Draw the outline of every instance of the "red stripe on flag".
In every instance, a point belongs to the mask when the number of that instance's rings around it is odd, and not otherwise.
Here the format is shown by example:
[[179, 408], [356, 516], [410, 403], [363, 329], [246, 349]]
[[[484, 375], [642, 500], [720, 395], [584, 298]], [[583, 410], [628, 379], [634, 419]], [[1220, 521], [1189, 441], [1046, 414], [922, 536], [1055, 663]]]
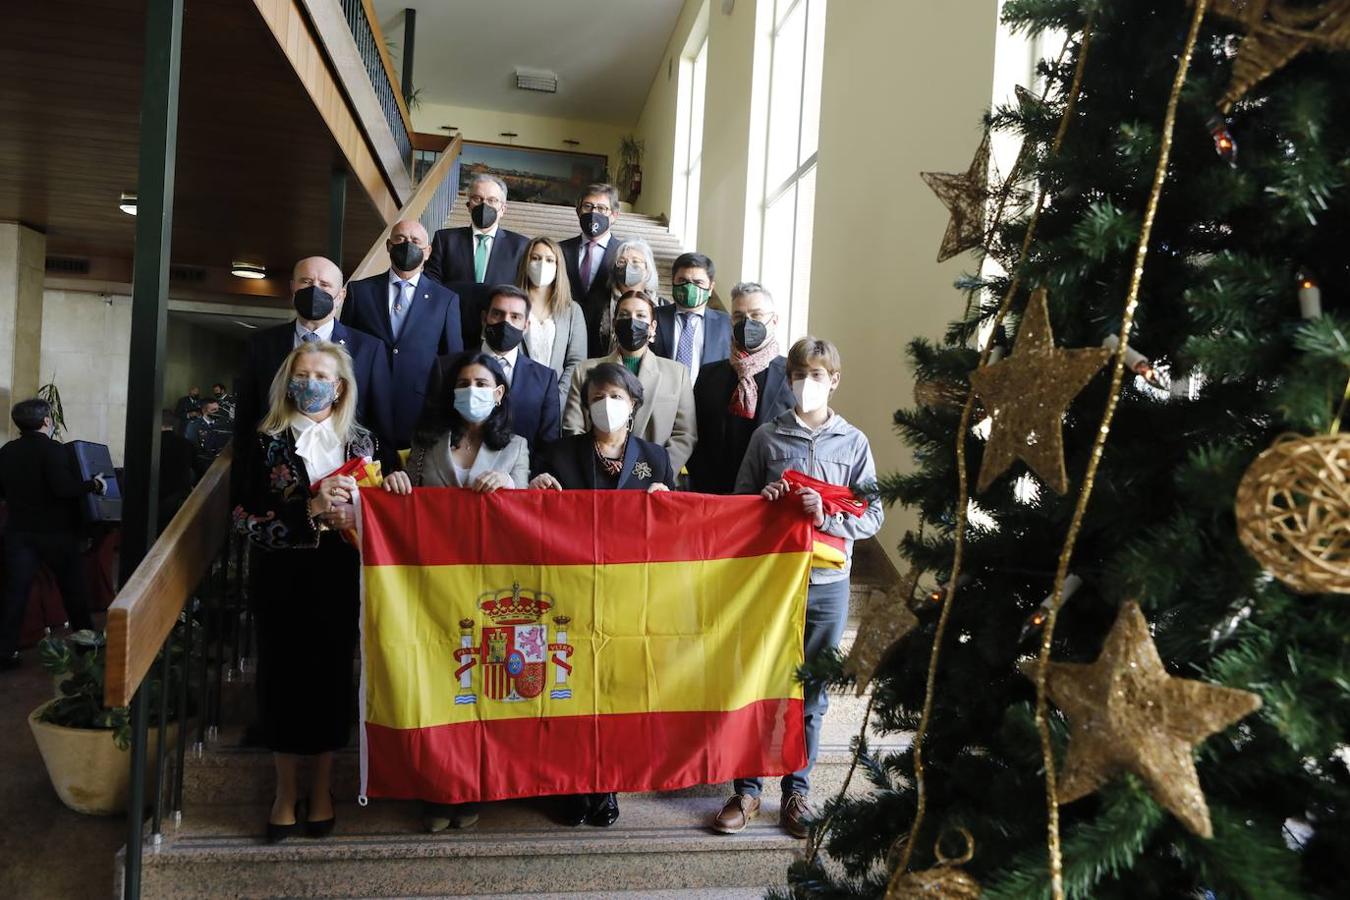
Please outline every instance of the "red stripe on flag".
[[757, 496], [721, 496], [672, 492], [649, 495], [627, 491], [540, 491], [508, 490], [485, 495], [458, 488], [416, 489], [410, 498], [379, 491], [363, 492], [362, 503], [379, 512], [364, 518], [363, 565], [559, 565], [664, 562], [753, 557], [779, 553], [811, 552], [812, 526], [795, 498], [770, 503]]
[[662, 791], [723, 782], [739, 777], [784, 775], [806, 765], [801, 699], [769, 699], [729, 712], [682, 712], [516, 719], [466, 723], [403, 730], [367, 723], [368, 796], [458, 803], [577, 793]]

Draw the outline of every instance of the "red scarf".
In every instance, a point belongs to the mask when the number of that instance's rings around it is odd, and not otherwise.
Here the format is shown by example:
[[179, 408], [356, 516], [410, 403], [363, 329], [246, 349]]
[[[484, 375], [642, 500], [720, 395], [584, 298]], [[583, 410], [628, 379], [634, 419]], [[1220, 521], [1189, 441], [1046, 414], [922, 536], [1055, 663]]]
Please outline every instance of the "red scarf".
[[739, 379], [729, 406], [729, 411], [735, 415], [748, 419], [755, 419], [759, 395], [755, 376], [768, 368], [773, 359], [778, 356], [778, 345], [775, 337], [770, 336], [756, 351], [748, 352], [734, 347], [730, 362]]

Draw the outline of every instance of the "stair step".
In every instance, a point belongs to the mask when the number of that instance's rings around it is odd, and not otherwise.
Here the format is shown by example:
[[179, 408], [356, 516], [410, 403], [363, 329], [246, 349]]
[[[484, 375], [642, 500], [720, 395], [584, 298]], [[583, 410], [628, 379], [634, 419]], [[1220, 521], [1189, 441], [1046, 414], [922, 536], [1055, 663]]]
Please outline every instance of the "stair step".
[[603, 896], [654, 896], [642, 887], [659, 884], [666, 891], [763, 887], [781, 883], [787, 867], [805, 846], [777, 828], [777, 796], [766, 796], [762, 815], [739, 835], [719, 835], [704, 825], [712, 811], [706, 799], [624, 796], [619, 820], [611, 829], [569, 828], [553, 823], [538, 803], [512, 802], [486, 805], [475, 828], [432, 835], [422, 834], [417, 803], [374, 800], [366, 809], [339, 803], [337, 831], [329, 840], [294, 838], [275, 846], [262, 842], [266, 804], [242, 804], [189, 809], [181, 829], [144, 855], [143, 890], [144, 897], [202, 898], [339, 897], [533, 895], [539, 897], [595, 894], [596, 885], [612, 886]]

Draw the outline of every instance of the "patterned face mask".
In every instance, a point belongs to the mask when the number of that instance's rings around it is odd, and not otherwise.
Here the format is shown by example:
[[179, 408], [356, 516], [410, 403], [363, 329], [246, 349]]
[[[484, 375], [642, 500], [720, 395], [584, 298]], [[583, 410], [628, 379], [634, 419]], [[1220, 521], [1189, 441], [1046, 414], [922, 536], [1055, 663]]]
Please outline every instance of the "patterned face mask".
[[334, 404], [337, 394], [337, 381], [322, 381], [311, 378], [293, 378], [288, 383], [287, 394], [301, 412], [311, 415], [321, 412]]

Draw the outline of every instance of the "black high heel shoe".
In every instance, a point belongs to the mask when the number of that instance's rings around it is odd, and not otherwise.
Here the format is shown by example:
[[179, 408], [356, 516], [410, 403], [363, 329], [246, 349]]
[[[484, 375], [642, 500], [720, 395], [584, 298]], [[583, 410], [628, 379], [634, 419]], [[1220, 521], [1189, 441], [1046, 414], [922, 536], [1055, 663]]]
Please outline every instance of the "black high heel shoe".
[[557, 798], [555, 816], [561, 824], [574, 827], [579, 826], [587, 821], [592, 811], [592, 795], [587, 794], [561, 796]]
[[294, 813], [295, 821], [289, 824], [275, 824], [269, 820], [266, 824], [265, 839], [267, 844], [276, 844], [297, 833], [301, 826], [300, 814], [301, 810], [301, 801], [297, 800], [294, 806]]
[[587, 824], [598, 827], [609, 827], [619, 818], [619, 809], [616, 793], [608, 793], [591, 795], [591, 810], [584, 820]]
[[306, 820], [305, 825], [305, 832], [308, 837], [315, 838], [324, 838], [330, 836], [334, 829], [336, 821], [335, 804], [332, 792], [329, 791], [330, 803], [334, 808], [334, 815], [326, 819], [316, 821]]

